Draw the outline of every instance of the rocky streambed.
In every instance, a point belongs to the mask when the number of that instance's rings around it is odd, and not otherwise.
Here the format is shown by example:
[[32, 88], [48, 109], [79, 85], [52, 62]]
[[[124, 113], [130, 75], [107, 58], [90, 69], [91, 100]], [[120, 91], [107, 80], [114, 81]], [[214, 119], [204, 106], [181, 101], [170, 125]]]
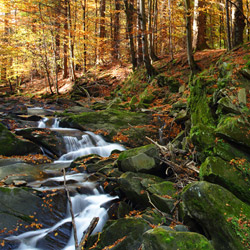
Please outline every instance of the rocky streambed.
[[[46, 159], [57, 160], [68, 151], [62, 139], [65, 135], [53, 129], [48, 132], [47, 128], [24, 128], [42, 119], [45, 114], [28, 114], [27, 109], [23, 109], [22, 120], [18, 119], [19, 128], [15, 135], [1, 124], [0, 131], [1, 137], [0, 144], [1, 154], [7, 156], [46, 153], [50, 158], [36, 158], [34, 164], [20, 158], [2, 159], [0, 162], [1, 186], [0, 190], [3, 201], [0, 208], [1, 242], [3, 249], [15, 249], [19, 244], [17, 239], [7, 237], [44, 228], [52, 228], [42, 240], [37, 240], [34, 247], [42, 249], [64, 249], [70, 237], [72, 226], [70, 220], [55, 228], [52, 227], [67, 217], [67, 200], [64, 188], [57, 188], [63, 183], [61, 170], [65, 167], [69, 177], [67, 184], [71, 190], [72, 197], [82, 194], [88, 197], [96, 193], [110, 198], [89, 209], [93, 212], [102, 207], [107, 213], [108, 219], [101, 232], [94, 232], [85, 242], [85, 249], [135, 249], [249, 249], [250, 216], [249, 195], [249, 132], [248, 113], [244, 113], [244, 106], [238, 106], [225, 99], [226, 94], [219, 90], [215, 90], [211, 99], [211, 82], [207, 82], [202, 78], [195, 78], [191, 84], [191, 97], [188, 105], [177, 103], [173, 107], [173, 112], [181, 125], [186, 128], [186, 132], [181, 132], [176, 139], [167, 145], [150, 144], [144, 139], [146, 135], [154, 139], [158, 137], [158, 131], [145, 128], [144, 124], [149, 124], [152, 118], [151, 111], [133, 112], [113, 108], [96, 111], [88, 110], [80, 106], [75, 106], [65, 111], [56, 110], [56, 114], [60, 116], [60, 126], [83, 130], [100, 131], [107, 140], [123, 138], [127, 147], [134, 147], [125, 151], [110, 151], [111, 155], [103, 157], [96, 154], [82, 156], [62, 164], [46, 164]], [[195, 155], [190, 154], [191, 141], [196, 150]], [[8, 117], [2, 114], [2, 123], [7, 125]], [[177, 158], [187, 159], [186, 163]], [[133, 125], [133, 130], [127, 129]], [[75, 204], [82, 204], [79, 200]]]

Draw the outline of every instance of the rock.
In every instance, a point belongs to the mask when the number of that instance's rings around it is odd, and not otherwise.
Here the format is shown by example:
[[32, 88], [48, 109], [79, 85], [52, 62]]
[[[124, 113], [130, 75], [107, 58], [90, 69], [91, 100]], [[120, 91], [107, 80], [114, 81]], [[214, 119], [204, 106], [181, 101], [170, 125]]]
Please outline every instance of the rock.
[[46, 149], [53, 154], [51, 156], [56, 155], [54, 156], [59, 157], [67, 152], [63, 137], [60, 133], [44, 128], [26, 128], [28, 129], [24, 129], [16, 130], [16, 134], [19, 135], [23, 136], [25, 138], [30, 140]]
[[230, 97], [223, 97], [218, 101], [218, 105], [217, 109], [216, 114], [227, 113], [240, 114], [240, 112], [239, 108], [238, 108], [231, 102], [233, 101], [228, 98]]
[[218, 124], [216, 131], [215, 129], [215, 131], [217, 136], [243, 146], [249, 149], [250, 149], [250, 142], [249, 123], [245, 121], [244, 120], [244, 119], [240, 117], [241, 118], [235, 117], [226, 117], [220, 120], [222, 121]]
[[[95, 245], [95, 250], [101, 250], [106, 247], [110, 247], [113, 245], [112, 249], [121, 250], [126, 250], [139, 249], [142, 241], [142, 234], [149, 229], [150, 229], [150, 225], [146, 221], [141, 218], [123, 218], [111, 222], [107, 222], [100, 236], [96, 246]], [[95, 236], [90, 236], [87, 242], [86, 250], [92, 247], [96, 241], [97, 235], [93, 235]]]
[[121, 129], [128, 128], [130, 123], [132, 126], [148, 124], [151, 119], [149, 115], [143, 113], [124, 111], [112, 109], [107, 109], [109, 110], [105, 110], [94, 112], [87, 112], [77, 115], [68, 115], [62, 119], [60, 124], [65, 127], [82, 128], [86, 130], [101, 130], [106, 131], [109, 135], [109, 139], [116, 135]]
[[72, 113], [77, 114], [85, 112], [94, 112], [90, 109], [85, 107], [79, 106], [75, 106], [71, 107], [67, 109], [66, 110], [67, 113]]
[[153, 205], [149, 202], [149, 198], [157, 208], [164, 212], [169, 213], [172, 209], [174, 205], [175, 200], [172, 196], [176, 193], [173, 183], [164, 180], [158, 177], [147, 174], [135, 173], [129, 172], [125, 172], [127, 173], [122, 174], [118, 180], [119, 186], [119, 190], [130, 200], [135, 204], [143, 208]]
[[167, 250], [165, 249], [171, 250], [175, 250], [179, 249], [184, 250], [196, 249], [203, 250], [212, 250], [214, 249], [208, 240], [202, 235], [196, 233], [190, 232], [179, 232], [167, 230], [161, 227], [158, 227], [153, 229], [149, 230], [143, 234], [142, 248], [140, 249], [145, 250]]
[[247, 89], [243, 88], [239, 90], [238, 95], [238, 99], [240, 104], [242, 104], [246, 105], [247, 101], [246, 94], [246, 90]]
[[250, 206], [240, 200], [230, 192], [221, 186], [202, 181], [203, 182], [195, 182], [187, 186], [182, 193], [182, 198], [184, 205], [184, 209], [186, 217], [184, 223], [188, 224], [192, 222], [196, 222], [202, 230], [210, 238], [214, 248], [219, 250], [236, 249], [249, 249], [250, 235], [249, 223], [250, 211]]
[[130, 109], [131, 109], [133, 112], [136, 108], [135, 104], [139, 101], [137, 97], [135, 96], [133, 96], [130, 101], [129, 104]]
[[246, 68], [242, 68], [240, 71], [240, 72], [243, 76], [249, 80], [250, 80], [250, 69]]
[[160, 74], [156, 76], [158, 86], [161, 87], [163, 87], [168, 86], [170, 91], [176, 93], [179, 91], [180, 84], [178, 80], [172, 76], [173, 77], [167, 77], [163, 74]]
[[22, 139], [17, 138], [14, 134], [9, 131], [5, 126], [0, 123], [0, 155], [10, 156], [15, 155], [23, 155], [35, 153], [41, 153], [41, 151], [39, 147], [33, 143]]
[[196, 126], [200, 124], [205, 125], [209, 127], [215, 125], [215, 124], [212, 112], [209, 105], [209, 101], [207, 97], [207, 91], [206, 86], [208, 83], [203, 79], [197, 78], [195, 79], [194, 79], [191, 86], [190, 87], [190, 92], [189, 105], [190, 109], [191, 119], [192, 126]]
[[175, 120], [173, 120], [177, 123], [185, 122], [185, 121], [189, 119], [189, 116], [186, 110], [182, 109], [180, 112], [179, 111], [175, 117]]
[[159, 175], [159, 151], [155, 145], [151, 144], [145, 146], [128, 150], [121, 153], [118, 159], [118, 165], [120, 170], [125, 172], [127, 171], [134, 172], [153, 173], [157, 173], [157, 171]]
[[247, 172], [243, 170], [244, 166], [235, 167], [234, 164], [230, 164], [229, 162], [225, 161], [218, 157], [208, 157], [205, 162], [201, 165], [200, 172], [201, 181], [203, 180], [217, 184], [222, 186], [230, 191], [240, 199], [243, 201], [250, 203], [250, 177]]
[[27, 108], [27, 111], [28, 115], [33, 116], [33, 115], [40, 116], [49, 116], [53, 115], [55, 111], [41, 108], [39, 107], [33, 107], [31, 108]]

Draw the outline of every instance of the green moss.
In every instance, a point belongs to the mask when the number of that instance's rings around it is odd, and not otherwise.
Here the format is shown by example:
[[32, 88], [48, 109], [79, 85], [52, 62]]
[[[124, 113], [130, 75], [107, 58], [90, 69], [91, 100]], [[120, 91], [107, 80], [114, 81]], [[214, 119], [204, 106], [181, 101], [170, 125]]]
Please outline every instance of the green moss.
[[212, 250], [213, 248], [207, 239], [203, 236], [197, 233], [185, 232], [168, 231], [165, 229], [160, 227], [147, 231], [143, 236], [142, 250], [166, 250], [164, 249], [173, 250], [179, 249], [184, 250], [196, 249], [203, 250]]
[[192, 126], [197, 126], [198, 124], [202, 124], [208, 126], [214, 126], [215, 122], [210, 108], [207, 96], [207, 88], [206, 90], [207, 83], [204, 79], [196, 78], [195, 78], [190, 86], [190, 90], [189, 105], [190, 109]]
[[[192, 219], [192, 222], [198, 223], [206, 233], [210, 236], [215, 249], [248, 249], [239, 237], [238, 235], [238, 231], [243, 232], [241, 224], [236, 225], [232, 225], [229, 218], [239, 218], [245, 215], [248, 219], [250, 215], [250, 206], [240, 200], [230, 192], [224, 188], [218, 185], [207, 183], [209, 182], [197, 182], [189, 185], [183, 192], [182, 197], [187, 217]], [[186, 217], [186, 223], [188, 223], [188, 219]]]

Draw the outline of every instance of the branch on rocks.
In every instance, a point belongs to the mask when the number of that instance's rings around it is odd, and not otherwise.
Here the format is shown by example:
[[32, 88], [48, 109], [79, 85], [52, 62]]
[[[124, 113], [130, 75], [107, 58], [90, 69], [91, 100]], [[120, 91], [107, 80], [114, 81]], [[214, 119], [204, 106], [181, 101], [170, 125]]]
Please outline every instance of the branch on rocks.
[[89, 236], [93, 232], [97, 225], [99, 220], [99, 217], [94, 217], [90, 223], [90, 224], [86, 231], [84, 232], [78, 248], [75, 250], [84, 250], [86, 244]]
[[77, 232], [76, 228], [75, 219], [73, 211], [72, 203], [69, 192], [68, 188], [66, 184], [66, 178], [65, 169], [63, 168], [64, 183], [64, 187], [66, 191], [67, 197], [69, 201], [70, 211], [72, 219], [73, 233], [74, 233], [75, 249], [79, 248], [78, 247], [78, 243]]

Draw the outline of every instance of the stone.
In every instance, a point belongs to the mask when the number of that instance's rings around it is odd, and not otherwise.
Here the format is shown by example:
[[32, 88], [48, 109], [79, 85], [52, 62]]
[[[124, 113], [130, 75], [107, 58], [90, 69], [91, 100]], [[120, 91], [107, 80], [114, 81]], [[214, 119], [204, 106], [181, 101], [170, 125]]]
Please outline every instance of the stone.
[[17, 155], [25, 155], [35, 153], [35, 154], [40, 153], [41, 153], [40, 147], [39, 147], [35, 144], [29, 141], [18, 138], [12, 133], [3, 125], [0, 122], [0, 155], [10, 156]]
[[241, 88], [238, 93], [238, 100], [240, 104], [242, 104], [246, 105], [247, 101], [246, 94], [246, 89], [245, 88]]
[[249, 223], [250, 211], [250, 206], [240, 200], [226, 189], [218, 185], [209, 183], [204, 181], [199, 182], [195, 182], [186, 186], [181, 196], [183, 202], [185, 215], [184, 220], [184, 224], [192, 226], [191, 230], [200, 230], [194, 227], [194, 223], [198, 224], [201, 229], [209, 237], [214, 248], [222, 250], [235, 249], [249, 249], [250, 235]]
[[212, 250], [214, 249], [209, 241], [202, 235], [197, 233], [189, 232], [179, 232], [170, 230], [166, 230], [165, 228], [160, 227], [156, 227], [156, 228], [149, 230], [143, 234], [142, 249], [143, 250], [167, 250], [165, 249], [172, 250], [178, 250], [176, 249], [185, 250], [195, 249], [204, 250]]
[[151, 144], [148, 145], [128, 150], [121, 153], [118, 159], [118, 165], [120, 170], [125, 172], [128, 171], [135, 172], [152, 173], [157, 172], [159, 169], [159, 151], [155, 145]]
[[[200, 176], [201, 180], [203, 180], [217, 184], [222, 186], [230, 191], [240, 199], [245, 202], [248, 202], [250, 205], [250, 177], [247, 172], [243, 170], [244, 166], [240, 166], [236, 167], [237, 166], [226, 161], [225, 161], [218, 157], [208, 157], [202, 164], [200, 168]], [[250, 162], [248, 168], [250, 168]]]

